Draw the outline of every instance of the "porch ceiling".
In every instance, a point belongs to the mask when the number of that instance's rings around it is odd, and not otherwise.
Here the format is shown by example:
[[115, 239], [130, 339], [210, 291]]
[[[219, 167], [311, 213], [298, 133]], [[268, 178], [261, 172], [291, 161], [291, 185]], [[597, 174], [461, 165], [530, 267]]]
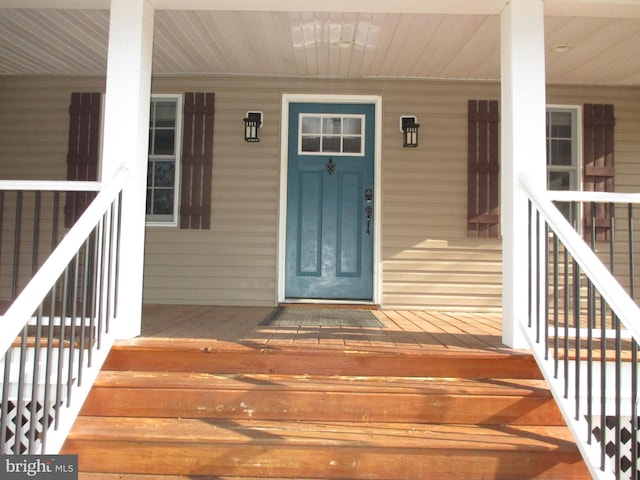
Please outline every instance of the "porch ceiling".
[[[156, 75], [183, 74], [220, 74], [358, 78], [377, 77], [499, 80], [500, 74], [500, 22], [498, 14], [504, 0], [464, 2], [454, 12], [436, 8], [440, 1], [429, 3], [430, 9], [410, 9], [416, 2], [399, 1], [407, 6], [404, 11], [380, 7], [373, 1], [368, 11], [327, 11], [325, 6], [313, 11], [301, 8], [297, 11], [286, 10], [286, 1], [274, 2], [282, 8], [265, 11], [232, 9], [230, 1], [226, 10], [198, 9], [202, 2], [190, 0], [190, 10], [173, 9], [171, 0], [156, 0], [156, 6], [167, 8], [156, 12], [153, 69]], [[584, 1], [591, 8], [575, 9], [576, 1], [547, 0], [546, 9], [547, 80], [553, 83], [640, 85], [640, 1], [606, 2]], [[109, 11], [101, 8], [107, 1], [95, 0], [86, 3], [98, 9], [73, 8], [81, 2], [65, 1], [48, 3], [67, 8], [0, 8], [0, 75], [102, 75], [106, 70]], [[22, 6], [40, 7], [48, 2], [23, 0]], [[560, 53], [551, 51], [555, 45], [567, 45], [567, 51]], [[5, 0], [0, 6], [14, 6], [17, 2]], [[469, 7], [480, 3], [486, 6], [480, 11]]]

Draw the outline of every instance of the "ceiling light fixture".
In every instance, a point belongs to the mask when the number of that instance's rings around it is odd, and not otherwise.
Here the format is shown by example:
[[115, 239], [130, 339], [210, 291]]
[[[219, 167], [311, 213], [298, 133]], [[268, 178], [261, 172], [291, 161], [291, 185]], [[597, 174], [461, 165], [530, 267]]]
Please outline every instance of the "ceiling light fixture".
[[342, 40], [341, 38], [341, 40], [333, 42], [332, 41], [332, 45], [338, 48], [349, 48], [354, 46], [356, 41], [352, 40]]
[[370, 49], [376, 47], [380, 36], [381, 27], [372, 23], [372, 21], [360, 20], [351, 23], [337, 22], [333, 22], [323, 17], [311, 21], [291, 26], [291, 37], [294, 48], [306, 48], [316, 46], [327, 45], [333, 48], [357, 48]]
[[550, 51], [554, 53], [565, 53], [569, 51], [573, 48], [569, 43], [561, 43], [563, 44], [559, 44], [553, 45], [550, 49]]

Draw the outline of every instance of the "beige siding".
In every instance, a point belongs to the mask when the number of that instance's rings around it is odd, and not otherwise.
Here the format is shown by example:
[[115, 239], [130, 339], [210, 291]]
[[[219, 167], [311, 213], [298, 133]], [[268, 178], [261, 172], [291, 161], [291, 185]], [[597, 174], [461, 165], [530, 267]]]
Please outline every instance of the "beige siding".
[[[211, 91], [216, 93], [212, 201], [212, 229], [205, 231], [190, 231], [166, 227], [148, 227], [145, 261], [144, 302], [243, 305], [275, 305], [277, 298], [277, 224], [279, 209], [281, 95], [285, 93], [320, 93], [381, 95], [383, 99], [382, 188], [376, 199], [382, 202], [382, 302], [384, 307], [418, 307], [445, 310], [499, 311], [501, 303], [501, 245], [498, 239], [467, 239], [466, 208], [467, 99], [499, 99], [499, 84], [408, 80], [325, 80], [197, 76], [154, 78], [153, 93], [180, 93], [188, 91]], [[0, 78], [0, 166], [2, 178], [65, 178], [69, 94], [73, 91], [103, 90], [103, 78]], [[634, 191], [640, 183], [640, 137], [640, 90], [631, 88], [549, 87], [549, 104], [615, 103], [616, 112], [616, 186], [619, 191]], [[398, 124], [400, 115], [416, 115], [421, 126], [419, 149], [402, 148]], [[264, 111], [264, 123], [259, 144], [244, 143], [242, 118], [248, 110]]]
[[68, 111], [72, 91], [104, 91], [104, 79], [96, 77], [0, 77], [0, 170], [2, 179], [24, 179], [65, 180], [69, 117]]
[[[104, 79], [96, 77], [89, 78], [81, 77], [68, 78], [64, 77], [0, 77], [0, 180], [65, 180], [69, 119], [69, 106], [72, 91], [104, 91]], [[42, 221], [38, 235], [39, 253], [34, 264], [32, 260], [32, 243], [34, 236], [33, 221], [35, 202], [33, 193], [24, 194], [21, 231], [22, 245], [19, 254], [18, 287], [24, 286], [30, 277], [33, 268], [41, 264], [52, 249], [52, 238], [53, 196], [49, 193], [41, 195], [41, 213]], [[13, 268], [13, 226], [15, 222], [15, 193], [6, 193], [4, 199], [4, 211], [0, 223], [0, 301], [10, 297]], [[64, 195], [60, 195], [59, 216], [64, 205]], [[58, 239], [64, 233], [63, 222], [58, 227], [60, 232]]]
[[[388, 306], [424, 306], [441, 309], [491, 310], [500, 308], [500, 243], [496, 240], [474, 241], [466, 238], [466, 171], [467, 99], [472, 98], [499, 98], [496, 84], [466, 84], [458, 82], [320, 81], [281, 79], [205, 78], [161, 78], [154, 80], [153, 91], [159, 93], [195, 90], [216, 91], [216, 110], [213, 177], [212, 232], [183, 232], [174, 229], [148, 228], [146, 291], [146, 301], [185, 301], [199, 303], [274, 304], [276, 300], [277, 233], [280, 151], [280, 107], [282, 93], [382, 94], [383, 99], [383, 147], [381, 199], [383, 212], [383, 305]], [[421, 123], [421, 146], [417, 149], [402, 149], [398, 122], [402, 114], [416, 115]], [[260, 144], [246, 144], [242, 139], [242, 117], [247, 110], [262, 110], [266, 116]], [[193, 248], [184, 248], [185, 241]]]
[[[223, 78], [219, 79], [198, 77], [189, 79], [171, 78], [159, 78], [154, 81], [153, 93], [177, 93], [189, 91], [215, 91], [214, 145], [211, 231], [186, 231], [175, 228], [151, 227], [147, 228], [146, 274], [145, 279], [145, 301], [150, 302], [243, 305], [274, 305], [276, 300], [277, 219], [279, 195], [279, 143], [280, 91], [276, 83], [270, 87], [252, 79]], [[260, 133], [261, 143], [250, 144], [243, 141], [243, 118], [248, 110], [258, 110], [264, 112], [264, 126]]]
[[[501, 308], [501, 253], [499, 239], [467, 239], [467, 100], [472, 99], [499, 99], [499, 86], [490, 83], [434, 82], [386, 82], [384, 90], [384, 144], [382, 169], [383, 197], [383, 305], [390, 307], [423, 307], [441, 310], [497, 310]], [[416, 149], [403, 149], [398, 128], [398, 118], [403, 115], [417, 115], [420, 126], [420, 146]]]

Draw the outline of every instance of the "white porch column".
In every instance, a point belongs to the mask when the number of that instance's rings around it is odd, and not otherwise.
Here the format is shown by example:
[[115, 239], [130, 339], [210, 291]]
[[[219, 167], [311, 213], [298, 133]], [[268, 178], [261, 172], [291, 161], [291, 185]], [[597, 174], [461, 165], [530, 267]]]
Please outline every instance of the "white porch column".
[[119, 276], [118, 307], [116, 314], [119, 320], [114, 326], [118, 338], [129, 338], [139, 334], [141, 325], [144, 245], [145, 237], [145, 214], [148, 131], [151, 79], [154, 20], [154, 9], [149, 0], [111, 0], [104, 126], [103, 149], [101, 177], [103, 181], [108, 181], [120, 165], [125, 162], [133, 175], [123, 192], [121, 245], [120, 250], [121, 259]]
[[511, 0], [501, 14], [501, 223], [503, 238], [503, 343], [516, 348], [527, 348], [519, 323], [527, 322], [528, 302], [526, 281], [527, 271], [527, 198], [517, 186], [518, 179], [523, 172], [539, 185], [545, 186], [546, 172], [545, 107], [546, 101], [545, 80], [544, 21], [543, 0]]

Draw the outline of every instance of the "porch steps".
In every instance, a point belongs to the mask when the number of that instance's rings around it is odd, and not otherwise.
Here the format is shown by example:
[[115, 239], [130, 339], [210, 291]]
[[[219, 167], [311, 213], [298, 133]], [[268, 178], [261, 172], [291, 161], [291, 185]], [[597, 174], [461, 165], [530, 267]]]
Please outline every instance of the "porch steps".
[[132, 478], [161, 475], [167, 480], [180, 476], [218, 478], [286, 478], [309, 479], [348, 478], [384, 479], [483, 478], [509, 479], [528, 478], [590, 478], [577, 450], [531, 356], [495, 351], [423, 352], [355, 351], [289, 348], [269, 349], [216, 342], [205, 346], [202, 341], [161, 341], [149, 339], [118, 343], [113, 349], [62, 451], [79, 455], [80, 478]]

